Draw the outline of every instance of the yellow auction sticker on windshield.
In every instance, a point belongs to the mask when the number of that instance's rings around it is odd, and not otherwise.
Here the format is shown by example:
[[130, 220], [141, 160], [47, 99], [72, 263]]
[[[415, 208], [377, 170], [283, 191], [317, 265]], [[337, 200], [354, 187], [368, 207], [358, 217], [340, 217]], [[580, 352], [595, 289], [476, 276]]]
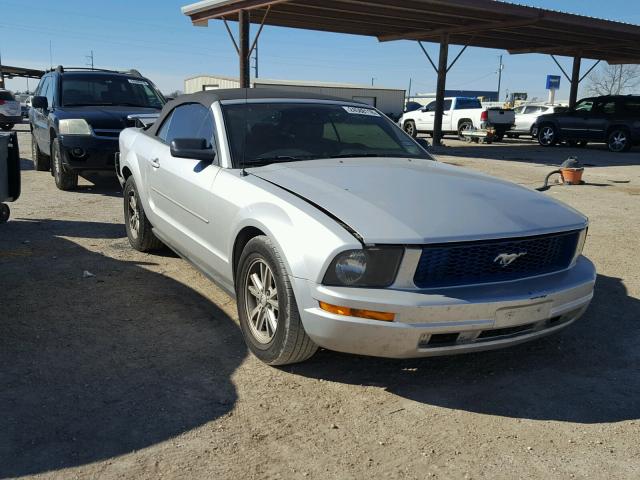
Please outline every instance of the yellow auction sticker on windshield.
[[380, 117], [380, 114], [375, 110], [368, 108], [357, 107], [351, 106], [343, 106], [344, 110], [351, 114], [358, 115], [364, 115], [371, 116]]

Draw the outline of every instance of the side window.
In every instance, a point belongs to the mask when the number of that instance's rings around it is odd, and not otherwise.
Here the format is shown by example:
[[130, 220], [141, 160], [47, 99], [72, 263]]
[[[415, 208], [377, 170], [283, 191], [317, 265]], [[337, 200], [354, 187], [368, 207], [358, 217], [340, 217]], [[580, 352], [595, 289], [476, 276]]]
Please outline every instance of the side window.
[[426, 111], [430, 112], [435, 111], [436, 106], [436, 102], [434, 101], [430, 103], [425, 107], [425, 111]]
[[[452, 100], [445, 100], [444, 105], [444, 110], [445, 112], [451, 110], [452, 104]], [[434, 106], [434, 111], [435, 109], [435, 104]]]
[[215, 136], [215, 123], [211, 110], [200, 104], [187, 104], [176, 107], [169, 117], [162, 126], [157, 136], [169, 145], [175, 138], [204, 138], [211, 144], [212, 148], [216, 149]]
[[624, 106], [624, 110], [626, 114], [635, 116], [640, 117], [640, 99], [635, 98], [630, 100], [625, 101]]
[[54, 96], [55, 86], [57, 78], [55, 76], [51, 76], [48, 80], [47, 85], [47, 90], [45, 94], [43, 95], [47, 97], [47, 98], [49, 109], [51, 109], [53, 105], [54, 100]]

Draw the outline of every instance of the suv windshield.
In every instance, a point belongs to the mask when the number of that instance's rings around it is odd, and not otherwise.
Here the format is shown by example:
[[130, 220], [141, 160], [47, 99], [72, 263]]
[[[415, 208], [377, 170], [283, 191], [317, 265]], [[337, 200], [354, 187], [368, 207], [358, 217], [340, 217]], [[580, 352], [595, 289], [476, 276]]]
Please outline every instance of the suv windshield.
[[111, 105], [141, 107], [160, 109], [164, 106], [164, 99], [149, 82], [141, 78], [118, 75], [100, 74], [91, 74], [82, 75], [67, 74], [62, 77], [61, 106], [107, 106]]
[[425, 151], [400, 129], [372, 108], [347, 105], [284, 102], [280, 103], [250, 103], [222, 105], [235, 167], [255, 166], [281, 162], [330, 158], [367, 157], [393, 157], [430, 158]]

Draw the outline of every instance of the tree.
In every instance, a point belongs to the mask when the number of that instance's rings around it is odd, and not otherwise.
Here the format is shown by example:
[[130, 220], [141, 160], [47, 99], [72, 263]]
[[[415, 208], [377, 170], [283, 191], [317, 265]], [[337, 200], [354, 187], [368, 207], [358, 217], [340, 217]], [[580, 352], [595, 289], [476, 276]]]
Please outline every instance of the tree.
[[593, 95], [618, 95], [630, 93], [634, 93], [634, 89], [640, 86], [640, 65], [607, 65], [589, 77], [589, 82], [587, 86], [587, 91]]
[[170, 98], [175, 98], [183, 94], [184, 93], [180, 90], [176, 90], [165, 95], [165, 97]]

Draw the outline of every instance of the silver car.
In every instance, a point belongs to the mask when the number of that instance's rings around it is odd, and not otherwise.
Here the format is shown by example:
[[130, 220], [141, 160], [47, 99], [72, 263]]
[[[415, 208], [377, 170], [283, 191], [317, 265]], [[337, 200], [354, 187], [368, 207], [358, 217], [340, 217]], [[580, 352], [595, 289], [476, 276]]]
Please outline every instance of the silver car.
[[124, 219], [132, 247], [144, 252], [168, 245], [236, 298], [241, 328], [248, 347], [261, 360], [274, 366], [307, 360], [319, 347], [356, 354], [400, 358], [450, 354], [498, 348], [538, 338], [568, 326], [583, 314], [592, 298], [596, 274], [593, 264], [581, 254], [589, 222], [582, 214], [542, 194], [511, 183], [433, 161], [425, 149], [373, 107], [334, 98], [262, 89], [209, 91], [180, 97], [166, 105], [155, 125], [124, 130], [120, 136], [120, 154], [116, 167], [124, 189]]

